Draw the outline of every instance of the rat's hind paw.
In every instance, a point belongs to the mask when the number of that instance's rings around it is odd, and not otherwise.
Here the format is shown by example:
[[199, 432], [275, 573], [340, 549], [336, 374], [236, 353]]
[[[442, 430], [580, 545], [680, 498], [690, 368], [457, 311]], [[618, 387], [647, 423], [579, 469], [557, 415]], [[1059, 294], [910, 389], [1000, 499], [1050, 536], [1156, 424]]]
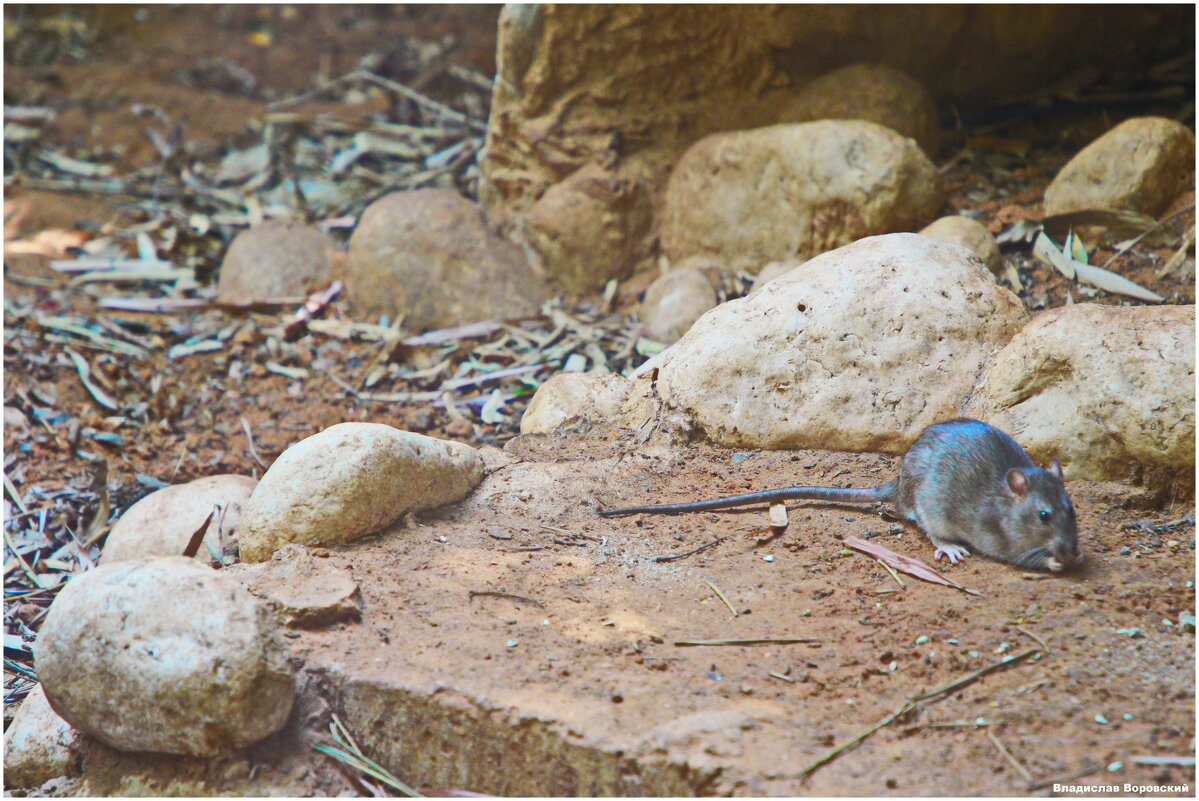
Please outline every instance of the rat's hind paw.
[[948, 558], [951, 564], [956, 564], [959, 560], [963, 560], [971, 554], [961, 546], [950, 544], [939, 545], [934, 554], [934, 560], [940, 560], [943, 556]]

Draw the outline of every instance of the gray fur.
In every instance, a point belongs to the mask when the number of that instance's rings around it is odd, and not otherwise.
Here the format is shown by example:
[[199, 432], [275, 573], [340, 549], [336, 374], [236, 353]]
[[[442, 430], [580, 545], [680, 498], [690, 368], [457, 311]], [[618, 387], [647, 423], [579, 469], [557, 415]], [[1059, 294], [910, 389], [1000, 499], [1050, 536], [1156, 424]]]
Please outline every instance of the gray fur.
[[675, 513], [705, 511], [757, 503], [808, 500], [855, 504], [872, 503], [890, 506], [898, 516], [916, 523], [940, 551], [956, 545], [1024, 569], [1060, 570], [1079, 561], [1075, 514], [1063, 484], [1058, 463], [1048, 470], [1036, 467], [1022, 447], [1001, 430], [976, 420], [956, 419], [928, 426], [903, 456], [897, 480], [875, 487], [851, 489], [801, 486], [749, 493], [723, 498], [686, 503], [601, 510], [603, 517], [642, 513]]

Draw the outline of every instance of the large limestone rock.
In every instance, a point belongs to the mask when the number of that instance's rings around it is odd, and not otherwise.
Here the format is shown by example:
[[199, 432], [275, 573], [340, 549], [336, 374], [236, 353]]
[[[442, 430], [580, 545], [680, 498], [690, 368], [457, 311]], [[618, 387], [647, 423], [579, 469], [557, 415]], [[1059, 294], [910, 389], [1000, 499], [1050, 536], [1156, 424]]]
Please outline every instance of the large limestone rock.
[[266, 561], [283, 544], [332, 545], [380, 531], [399, 520], [407, 512], [434, 508], [460, 500], [479, 482], [483, 473], [483, 463], [474, 448], [461, 443], [442, 440], [374, 423], [339, 423], [293, 445], [279, 456], [259, 482], [243, 514], [239, 538], [241, 558], [246, 562]]
[[485, 319], [524, 316], [538, 311], [545, 289], [520, 248], [491, 232], [478, 205], [447, 189], [425, 189], [390, 193], [366, 208], [350, 241], [346, 277], [348, 296], [356, 307], [374, 313], [404, 317], [407, 327], [420, 330], [444, 327]]
[[35, 666], [52, 708], [74, 727], [119, 750], [210, 756], [235, 750], [278, 731], [286, 721], [293, 702], [293, 680], [267, 608], [234, 580], [185, 557], [152, 557], [103, 565], [72, 578], [54, 599], [35, 644]]
[[803, 122], [824, 119], [860, 119], [881, 124], [915, 140], [928, 156], [935, 157], [940, 147], [941, 135], [936, 106], [927, 88], [909, 74], [884, 64], [858, 63], [835, 70], [819, 77], [804, 86], [791, 102], [785, 105], [779, 115], [778, 122]]
[[230, 245], [221, 268], [217, 291], [218, 302], [244, 304], [290, 297], [302, 297], [328, 280], [337, 257], [338, 248], [331, 238], [313, 228], [294, 220], [270, 220], [240, 233]]
[[222, 554], [223, 550], [236, 551], [236, 534], [242, 511], [257, 483], [257, 479], [247, 476], [225, 474], [202, 478], [153, 492], [132, 505], [114, 525], [105, 542], [102, 556], [104, 564], [146, 556], [169, 556], [182, 555], [191, 538], [210, 513], [214, 513], [195, 558], [205, 564], [216, 565], [213, 553]]
[[1123, 307], [1088, 303], [1054, 309], [1037, 315], [997, 356], [979, 392], [975, 411], [1014, 436], [1036, 457], [1045, 461], [1058, 456], [1070, 478], [1121, 479], [1148, 473], [1145, 481], [1178, 479], [1193, 486], [1195, 459], [1195, 306]]
[[658, 367], [657, 392], [667, 407], [682, 411], [715, 442], [736, 447], [903, 451], [927, 424], [959, 415], [991, 356], [1021, 328], [1028, 314], [1017, 296], [998, 286], [988, 269], [966, 249], [914, 234], [896, 234], [868, 238], [818, 257], [772, 281], [750, 296], [724, 303], [700, 318], [683, 338], [638, 369], [639, 377]]
[[[1184, 6], [959, 5], [800, 5], [508, 4], [500, 15], [497, 72], [480, 179], [480, 198], [489, 216], [506, 234], [524, 229], [530, 208], [553, 186], [590, 164], [619, 165], [617, 175], [647, 174], [646, 189], [656, 198], [678, 157], [695, 142], [712, 133], [772, 125], [797, 88], [838, 67], [868, 58], [901, 69], [925, 85], [936, 100], [951, 100], [961, 108], [992, 106], [997, 98], [1030, 93], [1088, 63], [1101, 68], [1151, 65], [1175, 55], [1194, 17]], [[598, 234], [584, 226], [560, 234], [554, 226], [553, 247], [544, 253], [547, 274], [568, 273], [578, 268], [563, 258], [583, 251]], [[619, 207], [593, 195], [588, 220], [604, 220]], [[627, 243], [632, 249], [640, 233], [630, 226]]]
[[932, 218], [943, 202], [942, 188], [934, 167], [915, 142], [870, 121], [828, 121], [772, 126], [756, 130], [713, 135], [698, 142], [680, 159], [665, 190], [662, 228], [662, 249], [672, 262], [696, 255], [712, 255], [736, 269], [756, 270], [771, 260], [811, 257], [868, 235], [913, 229]]
[[520, 428], [522, 434], [549, 433], [568, 421], [581, 420], [594, 423], [614, 420], [619, 416], [631, 388], [631, 381], [617, 374], [585, 373], [559, 373], [548, 380], [538, 388], [521, 419]]
[[80, 735], [70, 724], [55, 712], [46, 698], [43, 686], [39, 684], [33, 687], [19, 707], [4, 734], [4, 783], [6, 788], [29, 788], [38, 786], [52, 779], [74, 773], [78, 768]]
[[1145, 117], [1126, 120], [1090, 144], [1071, 159], [1045, 191], [1045, 210], [1047, 215], [1090, 209], [1126, 209], [1155, 217], [1162, 212], [1193, 178], [1195, 158], [1195, 136], [1187, 127], [1173, 120], [1159, 117]]

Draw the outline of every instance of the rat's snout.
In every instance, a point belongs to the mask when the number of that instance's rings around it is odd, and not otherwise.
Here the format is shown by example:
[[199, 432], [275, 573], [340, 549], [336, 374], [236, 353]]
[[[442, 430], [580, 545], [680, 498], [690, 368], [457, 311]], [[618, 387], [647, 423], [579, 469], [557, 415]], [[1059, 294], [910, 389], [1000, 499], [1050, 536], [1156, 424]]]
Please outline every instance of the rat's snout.
[[1047, 564], [1048, 568], [1053, 572], [1058, 572], [1071, 569], [1081, 564], [1084, 559], [1076, 540], [1068, 540], [1058, 539], [1051, 542], [1047, 549], [1052, 557]]

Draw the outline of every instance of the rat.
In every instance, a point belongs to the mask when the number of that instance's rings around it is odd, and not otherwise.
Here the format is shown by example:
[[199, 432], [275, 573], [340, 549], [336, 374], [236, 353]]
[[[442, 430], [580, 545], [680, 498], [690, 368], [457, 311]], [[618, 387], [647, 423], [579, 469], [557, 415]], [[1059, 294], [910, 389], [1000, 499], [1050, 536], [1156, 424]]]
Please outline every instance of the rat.
[[929, 425], [903, 455], [896, 480], [870, 488], [788, 487], [695, 502], [599, 510], [604, 517], [645, 513], [668, 514], [714, 510], [756, 503], [807, 500], [854, 504], [872, 504], [900, 518], [916, 522], [936, 548], [933, 559], [947, 558], [954, 564], [974, 552], [1020, 568], [1058, 572], [1082, 562], [1077, 540], [1075, 511], [1065, 489], [1060, 461], [1055, 458], [1049, 468], [1036, 467], [1028, 453], [1004, 431], [978, 420], [960, 418]]

